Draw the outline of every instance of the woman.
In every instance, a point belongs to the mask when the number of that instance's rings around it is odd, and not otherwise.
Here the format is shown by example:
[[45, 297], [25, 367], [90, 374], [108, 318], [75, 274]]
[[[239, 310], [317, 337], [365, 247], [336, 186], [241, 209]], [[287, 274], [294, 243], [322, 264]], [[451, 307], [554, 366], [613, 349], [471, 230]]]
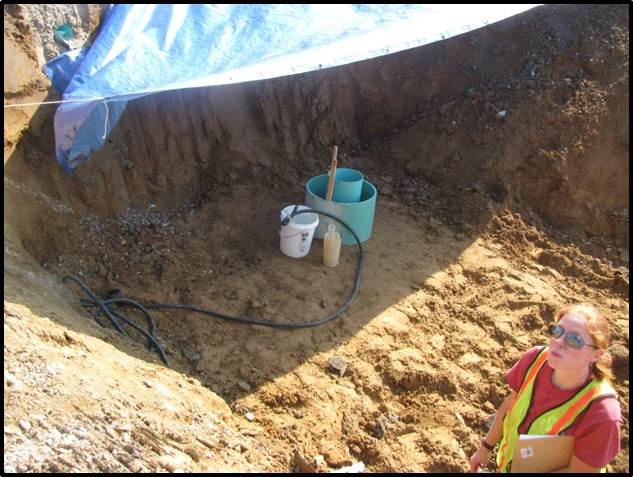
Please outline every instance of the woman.
[[573, 454], [569, 466], [556, 471], [561, 472], [600, 472], [617, 454], [620, 447], [619, 435], [621, 412], [615, 391], [607, 382], [613, 377], [610, 368], [611, 359], [606, 350], [609, 344], [609, 329], [607, 321], [594, 307], [586, 305], [574, 305], [559, 310], [555, 317], [555, 324], [549, 327], [550, 341], [548, 346], [531, 348], [507, 373], [506, 380], [513, 390], [501, 406], [488, 433], [477, 450], [470, 459], [470, 469], [472, 473], [485, 465], [494, 446], [500, 441], [500, 447], [497, 456], [498, 471], [506, 472], [510, 470], [515, 445], [519, 434], [566, 434], [575, 436]]

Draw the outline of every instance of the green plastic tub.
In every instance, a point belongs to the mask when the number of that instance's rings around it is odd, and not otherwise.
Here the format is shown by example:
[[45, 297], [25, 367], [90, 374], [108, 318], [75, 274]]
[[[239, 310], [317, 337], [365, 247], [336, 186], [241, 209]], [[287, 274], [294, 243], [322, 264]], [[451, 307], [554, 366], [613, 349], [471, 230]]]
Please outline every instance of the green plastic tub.
[[[329, 213], [339, 218], [352, 228], [362, 243], [370, 238], [372, 231], [377, 195], [377, 188], [364, 178], [359, 202], [344, 203], [326, 200], [328, 177], [327, 173], [309, 179], [306, 184], [305, 204], [312, 209]], [[315, 232], [315, 237], [321, 240], [327, 231], [329, 223], [335, 223], [337, 231], [341, 233], [342, 245], [355, 245], [356, 241], [346, 228], [328, 217], [320, 216], [319, 224]]]

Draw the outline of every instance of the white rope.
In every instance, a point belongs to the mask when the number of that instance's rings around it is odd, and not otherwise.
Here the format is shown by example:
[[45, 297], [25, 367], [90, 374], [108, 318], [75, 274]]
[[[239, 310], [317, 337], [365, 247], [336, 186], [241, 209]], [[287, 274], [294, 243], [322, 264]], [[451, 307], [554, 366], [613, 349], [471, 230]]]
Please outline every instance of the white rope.
[[106, 110], [106, 115], [104, 127], [104, 133], [102, 139], [104, 140], [106, 139], [107, 131], [107, 125], [109, 112], [106, 99], [104, 98], [103, 97], [103, 102], [105, 106]]
[[103, 101], [104, 105], [106, 109], [106, 114], [104, 126], [104, 133], [102, 139], [105, 140], [107, 135], [107, 127], [109, 115], [109, 109], [107, 105], [107, 101], [105, 97], [99, 97], [95, 98], [87, 99], [65, 100], [44, 102], [26, 103], [14, 104], [8, 105], [4, 105], [5, 108], [13, 107], [32, 106], [52, 104], [68, 103], [73, 102], [86, 102], [90, 101], [99, 100]]
[[16, 107], [31, 106], [35, 106], [51, 104], [55, 104], [75, 102], [85, 102], [99, 100], [105, 100], [105, 97], [94, 97], [96, 98], [78, 99], [67, 100], [53, 101], [43, 102], [25, 103], [21, 103], [4, 105], [4, 108]]

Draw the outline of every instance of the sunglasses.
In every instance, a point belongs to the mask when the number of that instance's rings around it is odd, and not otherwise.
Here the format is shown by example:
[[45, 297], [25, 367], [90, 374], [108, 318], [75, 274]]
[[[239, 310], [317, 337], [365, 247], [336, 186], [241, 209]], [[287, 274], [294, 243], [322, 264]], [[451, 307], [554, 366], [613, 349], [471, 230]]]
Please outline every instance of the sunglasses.
[[584, 342], [583, 338], [576, 334], [566, 332], [564, 328], [555, 324], [551, 324], [548, 329], [549, 334], [552, 338], [556, 339], [564, 335], [565, 337], [565, 343], [569, 346], [575, 349], [581, 349], [585, 346], [596, 348], [596, 346], [588, 344]]

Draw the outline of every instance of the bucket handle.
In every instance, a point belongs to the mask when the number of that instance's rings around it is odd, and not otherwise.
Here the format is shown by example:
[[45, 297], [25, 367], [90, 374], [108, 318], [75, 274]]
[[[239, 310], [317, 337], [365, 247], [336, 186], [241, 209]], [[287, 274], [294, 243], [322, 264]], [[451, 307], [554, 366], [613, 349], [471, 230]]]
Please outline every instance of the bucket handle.
[[306, 234], [306, 237], [309, 233], [310, 232], [302, 231], [301, 231], [292, 235], [282, 235], [282, 231], [280, 229], [279, 233], [281, 238], [290, 238], [294, 237], [298, 235]]

